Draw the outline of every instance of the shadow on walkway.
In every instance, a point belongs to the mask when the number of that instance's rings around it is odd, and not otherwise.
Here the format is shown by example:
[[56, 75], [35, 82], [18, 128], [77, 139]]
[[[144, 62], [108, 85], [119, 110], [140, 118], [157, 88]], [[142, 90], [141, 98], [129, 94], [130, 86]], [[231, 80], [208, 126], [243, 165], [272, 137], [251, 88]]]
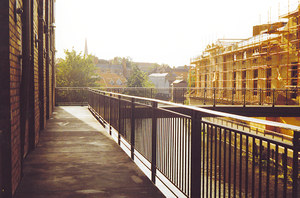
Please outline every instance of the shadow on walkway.
[[57, 107], [52, 118], [48, 121], [46, 129], [41, 134], [40, 141], [36, 149], [28, 155], [24, 163], [24, 176], [14, 198], [34, 198], [38, 197], [45, 198], [57, 198], [98, 197], [163, 197], [163, 195], [139, 169], [121, 149], [107, 134], [103, 127], [98, 123], [86, 107]]

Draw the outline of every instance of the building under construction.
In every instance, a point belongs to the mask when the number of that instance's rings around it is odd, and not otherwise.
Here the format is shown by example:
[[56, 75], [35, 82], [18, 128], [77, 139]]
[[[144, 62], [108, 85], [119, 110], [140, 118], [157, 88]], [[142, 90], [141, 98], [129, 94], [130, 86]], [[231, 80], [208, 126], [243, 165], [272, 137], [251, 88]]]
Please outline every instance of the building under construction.
[[214, 44], [208, 45], [201, 55], [191, 60], [191, 64], [196, 65], [190, 69], [189, 85], [191, 89], [190, 96], [192, 98], [200, 99], [204, 97], [208, 99], [211, 97], [217, 98], [224, 102], [233, 100], [236, 102], [243, 100], [250, 104], [260, 103], [261, 100], [271, 102], [276, 100], [276, 104], [299, 104], [299, 90], [297, 91], [299, 84], [299, 65], [300, 53], [299, 49], [300, 31], [299, 21], [300, 11], [300, 4], [297, 9], [284, 15], [280, 16], [281, 21], [273, 23], [258, 25], [253, 27], [253, 37], [246, 39], [219, 39]]

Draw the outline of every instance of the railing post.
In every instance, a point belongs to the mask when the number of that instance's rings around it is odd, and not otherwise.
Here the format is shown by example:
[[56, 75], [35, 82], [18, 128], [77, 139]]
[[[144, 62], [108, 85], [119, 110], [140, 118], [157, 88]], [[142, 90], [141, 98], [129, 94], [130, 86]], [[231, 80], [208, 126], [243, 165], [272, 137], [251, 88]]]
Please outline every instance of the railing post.
[[234, 105], [234, 98], [235, 88], [233, 88], [232, 91], [232, 105]]
[[204, 88], [204, 101], [203, 103], [205, 106], [206, 102], [206, 88]]
[[259, 105], [262, 105], [262, 89], [260, 88], [259, 90], [260, 94]]
[[299, 146], [300, 140], [300, 132], [298, 131], [294, 131], [293, 144], [293, 171], [292, 176], [293, 184], [292, 197], [295, 198], [299, 197], [298, 194], [298, 188], [297, 190], [298, 184], [298, 167], [299, 169], [298, 162], [298, 153], [300, 149], [299, 150], [300, 144]]
[[286, 87], [285, 92], [286, 95], [285, 104], [288, 105], [288, 89]]
[[272, 99], [272, 107], [276, 106], [275, 105], [275, 88], [273, 88], [272, 97], [273, 101]]
[[191, 137], [191, 197], [194, 198], [200, 198], [200, 192], [201, 172], [200, 168], [201, 158], [201, 153], [200, 155], [201, 149], [200, 145], [201, 143], [201, 117], [197, 117], [197, 112], [194, 111], [192, 115]]
[[134, 160], [134, 156], [135, 142], [135, 115], [134, 111], [135, 107], [134, 101], [135, 101], [133, 97], [131, 100], [131, 159]]
[[216, 105], [216, 100], [215, 102], [216, 98], [216, 88], [214, 86], [213, 91], [213, 107], [217, 106]]
[[121, 127], [121, 97], [119, 94], [118, 98], [119, 102], [118, 100], [118, 116], [119, 114], [118, 121], [118, 144], [120, 145], [121, 144], [120, 139], [121, 141], [121, 133], [120, 135]]
[[246, 89], [244, 87], [243, 92], [243, 107], [247, 106], [246, 105]]
[[3, 156], [2, 152], [3, 154], [3, 148], [4, 150], [3, 145], [4, 141], [3, 140], [3, 133], [0, 129], [0, 198], [4, 197], [4, 193], [5, 191], [3, 183], [4, 182], [3, 175], [3, 157], [1, 156]]
[[156, 176], [156, 147], [157, 139], [156, 141], [157, 133], [157, 102], [153, 102], [152, 105], [152, 152], [151, 169], [151, 179], [154, 184], [155, 184]]
[[109, 134], [112, 135], [112, 128], [111, 124], [112, 120], [111, 121], [112, 115], [112, 109], [111, 111], [112, 105], [111, 106], [112, 101], [111, 103], [112, 99], [112, 95], [110, 92], [109, 103]]

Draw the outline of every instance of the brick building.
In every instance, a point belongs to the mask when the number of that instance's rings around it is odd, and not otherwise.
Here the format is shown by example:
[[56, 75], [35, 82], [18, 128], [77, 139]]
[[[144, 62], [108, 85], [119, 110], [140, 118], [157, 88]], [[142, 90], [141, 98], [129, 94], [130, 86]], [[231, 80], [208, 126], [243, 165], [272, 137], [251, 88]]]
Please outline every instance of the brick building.
[[39, 134], [44, 128], [47, 120], [51, 114], [53, 108], [54, 92], [54, 58], [55, 54], [54, 37], [54, 6], [55, 0], [1, 0], [0, 3], [0, 99], [0, 137], [0, 185], [1, 189], [0, 193], [0, 197], [12, 197], [22, 177], [22, 162], [29, 152], [34, 149], [39, 140]]

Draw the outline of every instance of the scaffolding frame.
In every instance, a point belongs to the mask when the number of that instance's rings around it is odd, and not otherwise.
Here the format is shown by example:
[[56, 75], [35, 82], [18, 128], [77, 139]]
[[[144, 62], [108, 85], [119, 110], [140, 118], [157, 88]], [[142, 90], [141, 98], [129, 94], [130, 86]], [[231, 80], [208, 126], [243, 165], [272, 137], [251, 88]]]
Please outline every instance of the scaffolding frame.
[[[205, 49], [201, 56], [191, 60], [191, 64], [197, 65], [190, 69], [189, 78], [189, 86], [196, 89], [190, 96], [198, 98], [203, 97], [203, 93], [197, 89], [207, 89], [213, 88], [219, 90], [223, 89], [223, 91], [218, 91], [217, 93], [207, 92], [205, 97], [215, 97], [215, 93], [220, 99], [232, 94], [226, 94], [227, 90], [234, 89], [253, 89], [253, 95], [255, 95], [255, 90], [264, 89], [296, 89], [299, 87], [300, 55], [300, 3], [297, 9], [279, 17], [282, 19], [287, 19], [287, 22], [279, 22], [268, 24], [268, 28], [259, 34], [247, 39], [220, 39], [215, 43]], [[298, 93], [294, 93], [292, 99], [299, 103], [300, 98]], [[270, 92], [266, 91], [265, 96], [266, 101], [270, 96]], [[274, 28], [273, 25], [281, 23], [284, 25]], [[234, 99], [239, 101], [241, 97], [237, 94]], [[232, 40], [231, 45], [228, 45], [228, 40]], [[226, 45], [221, 42], [227, 42]]]

